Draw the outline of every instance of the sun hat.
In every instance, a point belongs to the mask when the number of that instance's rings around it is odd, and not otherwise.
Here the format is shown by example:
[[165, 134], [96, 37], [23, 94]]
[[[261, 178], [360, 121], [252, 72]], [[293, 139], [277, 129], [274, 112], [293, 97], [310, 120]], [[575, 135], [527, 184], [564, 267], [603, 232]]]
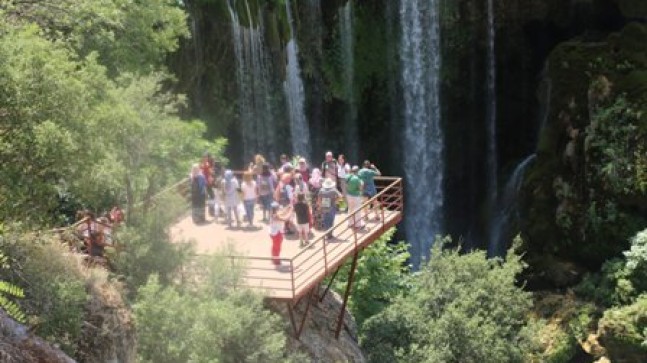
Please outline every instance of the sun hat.
[[322, 184], [322, 187], [325, 189], [331, 189], [335, 188], [335, 182], [329, 178], [326, 178]]

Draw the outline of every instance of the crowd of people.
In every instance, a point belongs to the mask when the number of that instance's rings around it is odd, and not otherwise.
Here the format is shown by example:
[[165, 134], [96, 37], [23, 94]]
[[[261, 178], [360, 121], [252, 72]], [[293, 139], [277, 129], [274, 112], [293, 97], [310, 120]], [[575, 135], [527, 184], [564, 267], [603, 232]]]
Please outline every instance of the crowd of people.
[[[205, 223], [207, 213], [217, 222], [221, 218], [230, 228], [234, 228], [234, 220], [238, 229], [245, 223], [254, 228], [256, 205], [262, 214], [261, 222], [268, 223], [272, 246], [271, 252], [275, 266], [280, 266], [280, 252], [284, 234], [297, 234], [301, 247], [307, 246], [312, 235], [311, 230], [314, 226], [327, 232], [326, 239], [331, 241], [336, 239], [331, 230], [338, 211], [353, 213], [360, 208], [365, 200], [371, 198], [377, 194], [374, 178], [381, 175], [379, 169], [368, 160], [364, 161], [361, 169], [358, 165], [351, 166], [341, 153], [336, 159], [330, 150], [326, 155], [320, 167], [314, 167], [303, 157], [290, 158], [284, 154], [280, 156], [279, 163], [274, 166], [261, 155], [257, 155], [244, 172], [240, 181], [233, 171], [225, 168], [207, 152], [200, 162], [192, 166], [190, 177], [191, 186], [192, 218], [195, 224]], [[363, 230], [372, 210], [375, 215], [375, 220], [379, 220], [379, 203], [375, 202], [364, 211], [363, 218], [355, 218], [349, 221], [349, 227], [359, 230]]]

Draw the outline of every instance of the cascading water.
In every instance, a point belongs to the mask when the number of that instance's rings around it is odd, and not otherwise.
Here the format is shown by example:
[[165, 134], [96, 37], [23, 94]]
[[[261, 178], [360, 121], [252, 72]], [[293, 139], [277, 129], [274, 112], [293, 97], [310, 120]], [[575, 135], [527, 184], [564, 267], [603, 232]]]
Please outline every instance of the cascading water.
[[340, 39], [343, 57], [344, 96], [348, 104], [348, 109], [345, 121], [345, 142], [347, 158], [353, 162], [359, 162], [358, 157], [358, 148], [359, 134], [356, 121], [357, 117], [357, 107], [354, 94], [354, 42], [353, 19], [353, 9], [352, 0], [350, 0], [338, 11]]
[[286, 0], [286, 5], [287, 17], [290, 28], [290, 32], [291, 38], [287, 45], [287, 60], [286, 77], [283, 86], [286, 97], [289, 118], [292, 143], [292, 151], [294, 155], [304, 156], [309, 159], [310, 157], [310, 136], [308, 122], [305, 115], [305, 95], [300, 66], [298, 60], [298, 48], [295, 34], [290, 0]]
[[242, 125], [241, 129], [244, 155], [245, 160], [250, 160], [255, 153], [263, 153], [271, 158], [275, 157], [276, 131], [278, 127], [276, 122], [275, 113], [271, 100], [274, 90], [269, 63], [267, 57], [268, 51], [264, 39], [264, 28], [261, 15], [258, 16], [257, 25], [254, 24], [249, 5], [246, 0], [244, 3], [249, 21], [247, 26], [242, 25], [234, 5], [228, 1], [228, 5], [231, 18], [233, 41], [237, 68], [236, 72], [239, 97], [238, 106]]
[[404, 113], [404, 168], [407, 196], [405, 226], [406, 236], [412, 247], [412, 262], [414, 269], [418, 267], [422, 259], [427, 259], [436, 234], [442, 233], [443, 182], [444, 162], [443, 156], [444, 140], [440, 119], [439, 74], [441, 63], [440, 28], [439, 23], [439, 0], [400, 0], [401, 40], [400, 46]]
[[[497, 202], [496, 209], [490, 228], [490, 237], [488, 245], [488, 254], [490, 257], [503, 256], [505, 253], [505, 248], [511, 241], [513, 228], [519, 219], [518, 212], [518, 196], [523, 180], [525, 171], [536, 158], [536, 154], [533, 153], [516, 166], [506, 184], [502, 194]], [[546, 76], [546, 72], [544, 69], [543, 80], [540, 87], [542, 96], [541, 109], [539, 113], [539, 127], [537, 131], [538, 136], [546, 124], [550, 114], [552, 94], [552, 80]]]
[[518, 220], [518, 194], [522, 185], [526, 169], [535, 159], [536, 155], [532, 154], [519, 163], [514, 170], [503, 191], [492, 226], [490, 242], [488, 248], [488, 254], [490, 257], [501, 256], [505, 255], [505, 246], [509, 243], [511, 236], [509, 235], [511, 227], [514, 221]]
[[496, 36], [494, 6], [494, 0], [488, 0], [487, 5], [487, 17], [488, 21], [487, 42], [487, 102], [486, 106], [487, 128], [487, 155], [486, 159], [487, 173], [487, 203], [490, 216], [490, 222], [489, 227], [491, 236], [495, 228], [495, 224], [497, 205], [498, 182], [497, 143], [497, 110], [496, 87], [496, 59], [495, 48]]

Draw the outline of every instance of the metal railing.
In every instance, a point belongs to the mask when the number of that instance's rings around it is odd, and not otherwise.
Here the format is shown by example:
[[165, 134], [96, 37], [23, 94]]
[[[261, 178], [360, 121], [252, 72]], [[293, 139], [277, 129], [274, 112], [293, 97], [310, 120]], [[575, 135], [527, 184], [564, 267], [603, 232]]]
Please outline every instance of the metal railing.
[[[327, 276], [341, 266], [348, 256], [372, 243], [387, 230], [389, 221], [399, 221], [403, 210], [404, 198], [403, 194], [402, 179], [395, 177], [377, 177], [375, 181], [378, 192], [374, 197], [364, 202], [358, 210], [336, 219], [336, 224], [292, 257], [288, 258], [278, 258], [289, 274], [285, 273], [277, 274], [268, 272], [277, 270], [272, 264], [272, 257], [244, 256], [229, 256], [233, 264], [241, 266], [239, 262], [246, 262], [246, 273], [241, 284], [245, 287], [256, 289], [271, 290], [286, 293], [293, 299], [299, 298]], [[374, 202], [379, 202], [379, 218], [371, 223], [363, 221], [366, 208]], [[354, 227], [357, 220], [364, 224], [364, 229], [359, 230]], [[328, 241], [325, 236], [329, 233], [334, 233], [336, 240]], [[372, 211], [369, 217], [373, 217], [376, 212]], [[254, 262], [262, 262], [258, 267]]]

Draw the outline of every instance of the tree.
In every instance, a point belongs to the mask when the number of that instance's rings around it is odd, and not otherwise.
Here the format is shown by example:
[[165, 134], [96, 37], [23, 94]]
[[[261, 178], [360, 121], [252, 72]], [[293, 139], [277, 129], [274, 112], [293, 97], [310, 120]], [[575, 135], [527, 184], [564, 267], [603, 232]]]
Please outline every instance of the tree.
[[[274, 362], [283, 360], [286, 338], [283, 324], [280, 318], [263, 308], [261, 297], [245, 291], [231, 291], [227, 289], [215, 294], [212, 289], [180, 289], [173, 285], [162, 287], [154, 274], [140, 290], [134, 308], [139, 337], [138, 341], [140, 359], [144, 362], [168, 363], [183, 362]], [[211, 261], [220, 266], [224, 266], [224, 261]], [[208, 285], [214, 286], [215, 281], [208, 279]], [[223, 279], [218, 283], [223, 283], [227, 279]]]
[[[407, 286], [409, 267], [406, 263], [409, 257], [408, 245], [402, 242], [396, 243], [391, 242], [392, 238], [395, 233], [395, 228], [392, 228], [370, 246], [361, 252], [358, 262], [352, 290], [348, 303], [349, 309], [360, 327], [366, 319], [380, 312], [385, 308], [398, 296], [404, 292]], [[338, 273], [338, 279], [335, 284], [335, 290], [342, 293], [346, 287], [348, 274], [350, 266], [350, 261]]]
[[437, 241], [433, 250], [431, 259], [411, 281], [411, 292], [399, 298], [381, 313], [366, 321], [361, 341], [370, 361], [435, 362], [510, 362], [521, 361], [524, 355], [524, 348], [530, 340], [524, 330], [527, 325], [526, 315], [532, 304], [530, 295], [517, 285], [516, 277], [524, 267], [520, 257], [509, 251], [504, 261], [498, 259], [487, 260], [485, 252], [480, 251], [461, 254], [459, 249], [442, 249], [448, 241]]
[[116, 77], [123, 72], [149, 73], [161, 67], [167, 54], [178, 49], [180, 38], [189, 36], [186, 14], [179, 6], [179, 2], [171, 0], [148, 0], [140, 1], [118, 0], [99, 1], [93, 0], [13, 0], [10, 5], [4, 4], [0, 5], [0, 10], [4, 9], [10, 17], [24, 23], [28, 22], [38, 24], [44, 31], [47, 38], [68, 44], [82, 58], [96, 51], [100, 63], [106, 66], [111, 77]]

